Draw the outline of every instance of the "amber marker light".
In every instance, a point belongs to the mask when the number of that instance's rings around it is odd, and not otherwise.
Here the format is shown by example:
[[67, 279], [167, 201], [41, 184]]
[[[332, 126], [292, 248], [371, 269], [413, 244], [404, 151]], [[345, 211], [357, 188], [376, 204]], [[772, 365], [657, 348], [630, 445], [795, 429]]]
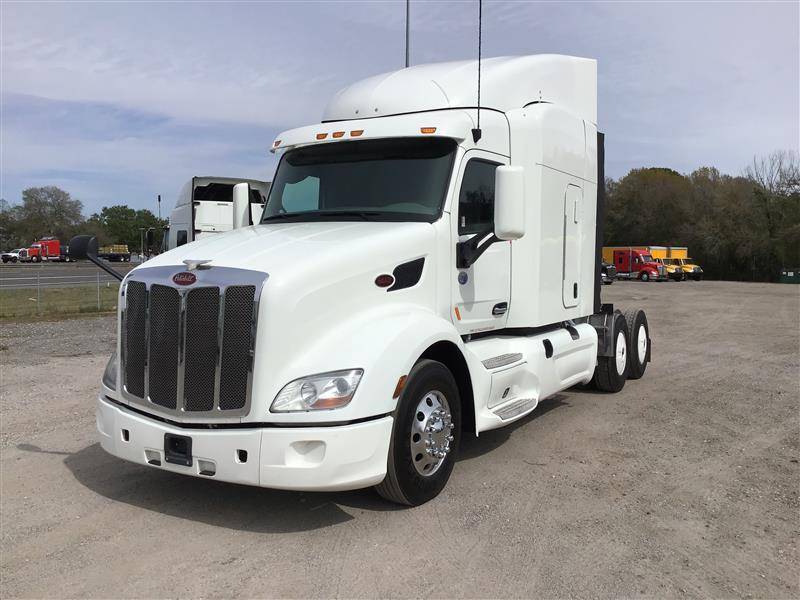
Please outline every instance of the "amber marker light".
[[457, 320], [461, 321], [461, 317], [460, 312], [458, 307], [454, 307], [454, 310]]
[[357, 137], [361, 136], [364, 132], [364, 130], [352, 130], [350, 133], [351, 137]]
[[337, 132], [333, 132], [332, 137], [335, 138], [340, 138], [344, 136], [345, 132], [343, 131], [339, 131]]
[[398, 380], [396, 387], [393, 394], [393, 399], [398, 399], [405, 386], [407, 379], [407, 375], [402, 375]]
[[281, 143], [281, 140], [275, 140], [273, 144], [273, 148], [277, 148]]
[[422, 127], [419, 131], [423, 134], [432, 134], [436, 132], [436, 127]]
[[323, 140], [327, 138], [328, 134], [326, 133], [317, 133], [316, 136], [316, 140]]

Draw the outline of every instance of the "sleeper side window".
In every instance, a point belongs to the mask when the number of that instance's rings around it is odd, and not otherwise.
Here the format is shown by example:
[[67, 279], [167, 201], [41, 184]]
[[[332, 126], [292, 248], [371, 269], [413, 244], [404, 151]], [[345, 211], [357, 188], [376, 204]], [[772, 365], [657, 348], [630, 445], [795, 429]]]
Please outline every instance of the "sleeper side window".
[[459, 235], [493, 231], [494, 223], [495, 170], [499, 164], [479, 159], [471, 159], [465, 169], [459, 194], [458, 231]]
[[176, 244], [177, 246], [181, 246], [187, 243], [188, 239], [188, 235], [186, 230], [179, 230], [177, 233], [177, 237]]

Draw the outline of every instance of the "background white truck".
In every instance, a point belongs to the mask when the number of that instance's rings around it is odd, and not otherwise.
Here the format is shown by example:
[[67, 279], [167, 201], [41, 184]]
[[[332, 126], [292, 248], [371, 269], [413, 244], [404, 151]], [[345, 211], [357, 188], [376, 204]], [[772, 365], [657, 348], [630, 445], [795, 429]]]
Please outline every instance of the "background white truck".
[[[597, 132], [596, 61], [565, 56], [543, 55], [484, 60], [480, 110], [476, 105], [477, 62], [470, 61], [417, 66], [367, 79], [342, 90], [330, 101], [321, 123], [281, 133], [272, 148], [282, 154], [260, 224], [245, 226], [252, 190], [244, 183], [234, 187], [234, 230], [178, 247], [129, 272], [120, 288], [118, 352], [109, 361], [97, 403], [97, 424], [103, 449], [121, 458], [174, 472], [244, 484], [296, 490], [338, 490], [375, 486], [386, 499], [415, 506], [437, 496], [450, 477], [461, 438], [513, 423], [534, 410], [540, 401], [570, 386], [592, 383], [601, 390], [614, 391], [643, 374], [651, 355], [648, 322], [642, 310], [621, 312], [599, 302], [603, 203], [603, 136]], [[74, 251], [92, 257], [96, 243], [84, 236], [70, 242]]]
[[183, 186], [169, 217], [169, 226], [164, 235], [161, 250], [166, 251], [196, 240], [206, 235], [233, 230], [233, 187], [240, 183], [247, 183], [250, 191], [249, 202], [246, 213], [249, 217], [247, 224], [259, 223], [269, 190], [270, 182], [258, 180], [211, 176], [195, 176]]

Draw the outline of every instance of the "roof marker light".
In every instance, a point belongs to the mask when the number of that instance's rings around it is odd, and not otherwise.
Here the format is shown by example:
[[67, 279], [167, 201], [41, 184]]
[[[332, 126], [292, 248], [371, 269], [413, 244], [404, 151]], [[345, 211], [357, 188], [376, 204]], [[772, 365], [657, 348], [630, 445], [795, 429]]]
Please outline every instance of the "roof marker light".
[[335, 138], [340, 138], [344, 136], [345, 132], [343, 131], [336, 131], [338, 132], [333, 132], [332, 137]]
[[364, 132], [364, 130], [352, 130], [349, 134], [353, 137], [357, 137], [361, 136]]
[[316, 139], [319, 140], [323, 140], [327, 138], [328, 134], [326, 133], [317, 133], [316, 135]]
[[436, 132], [436, 127], [422, 127], [419, 131], [423, 134], [432, 134]]

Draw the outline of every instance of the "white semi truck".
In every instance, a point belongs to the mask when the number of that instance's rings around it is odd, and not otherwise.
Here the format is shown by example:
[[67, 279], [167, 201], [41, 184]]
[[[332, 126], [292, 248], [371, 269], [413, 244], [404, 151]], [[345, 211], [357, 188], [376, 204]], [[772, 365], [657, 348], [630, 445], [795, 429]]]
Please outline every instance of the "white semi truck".
[[260, 221], [271, 182], [257, 180], [212, 176], [196, 176], [183, 185], [169, 218], [169, 225], [162, 239], [161, 251], [163, 252], [194, 241], [210, 234], [222, 233], [233, 229], [233, 187], [240, 183], [247, 183], [249, 187], [249, 198], [246, 224], [250, 225]]
[[[450, 477], [462, 438], [514, 423], [532, 412], [542, 400], [568, 387], [591, 383], [602, 391], [619, 391], [627, 379], [641, 378], [651, 357], [647, 318], [642, 310], [622, 312], [600, 302], [603, 138], [597, 131], [596, 61], [565, 56], [541, 55], [484, 60], [480, 108], [476, 107], [476, 61], [415, 66], [361, 81], [339, 92], [328, 105], [321, 123], [282, 132], [272, 146], [281, 156], [260, 223], [247, 226], [248, 185], [236, 185], [234, 230], [173, 249], [126, 274], [120, 290], [117, 351], [107, 365], [97, 403], [97, 425], [103, 449], [120, 458], [172, 472], [243, 484], [293, 490], [343, 490], [375, 486], [381, 495], [400, 504], [417, 505], [436, 497]], [[92, 258], [94, 242], [84, 237], [70, 245]]]

